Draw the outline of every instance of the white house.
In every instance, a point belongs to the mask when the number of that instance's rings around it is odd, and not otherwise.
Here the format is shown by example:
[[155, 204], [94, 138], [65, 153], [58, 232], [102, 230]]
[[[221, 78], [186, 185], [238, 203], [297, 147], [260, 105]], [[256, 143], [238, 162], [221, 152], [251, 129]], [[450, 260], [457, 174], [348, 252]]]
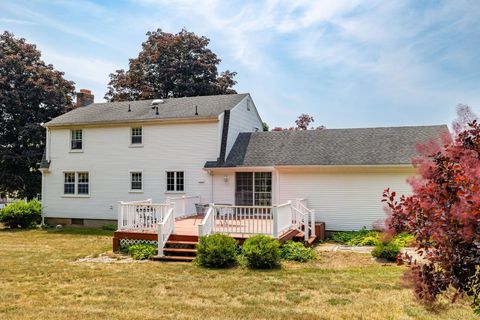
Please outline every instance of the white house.
[[47, 222], [96, 226], [117, 221], [120, 200], [128, 202], [150, 199], [155, 203], [164, 203], [178, 199], [192, 199], [184, 211], [194, 211], [193, 203], [265, 207], [278, 205], [299, 199], [315, 212], [315, 220], [325, 222], [327, 230], [352, 230], [370, 226], [377, 220], [384, 218], [380, 194], [388, 186], [402, 193], [410, 192], [405, 179], [415, 173], [410, 160], [416, 155], [415, 144], [437, 138], [441, 131], [448, 130], [446, 125], [350, 129], [333, 129], [277, 132], [262, 132], [262, 121], [250, 94], [241, 94], [108, 103], [94, 103], [90, 91], [82, 90], [77, 100], [77, 108], [46, 123], [47, 137], [45, 154], [41, 166], [43, 174], [42, 186], [43, 214]]

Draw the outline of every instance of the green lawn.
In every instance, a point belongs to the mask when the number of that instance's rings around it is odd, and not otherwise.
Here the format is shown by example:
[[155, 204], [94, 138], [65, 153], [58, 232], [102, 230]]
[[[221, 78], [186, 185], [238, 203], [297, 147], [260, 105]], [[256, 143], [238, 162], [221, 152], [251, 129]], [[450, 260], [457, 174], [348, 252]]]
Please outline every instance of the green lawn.
[[190, 264], [149, 262], [141, 263], [111, 264], [76, 262], [78, 258], [95, 255], [111, 250], [110, 232], [68, 230], [16, 231], [0, 230], [0, 319], [299, 319], [474, 319], [468, 301], [459, 299], [454, 306], [445, 298], [431, 310], [427, 310], [414, 301], [410, 289], [403, 289], [399, 280], [404, 269], [393, 265], [383, 266], [371, 261], [370, 256], [353, 253], [321, 253], [318, 261], [307, 264], [291, 263], [283, 265], [282, 269], [270, 271], [251, 271], [241, 268], [226, 270], [205, 270]]

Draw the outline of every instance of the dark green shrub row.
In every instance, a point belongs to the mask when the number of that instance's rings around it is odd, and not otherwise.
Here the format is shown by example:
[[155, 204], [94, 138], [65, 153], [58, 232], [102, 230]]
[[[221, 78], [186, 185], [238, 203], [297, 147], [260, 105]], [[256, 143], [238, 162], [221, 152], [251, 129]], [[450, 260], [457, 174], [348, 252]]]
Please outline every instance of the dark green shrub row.
[[41, 222], [41, 203], [36, 200], [32, 200], [27, 203], [23, 201], [18, 201], [8, 205], [0, 210], [0, 221], [12, 228], [28, 228]]
[[280, 259], [303, 262], [305, 262], [316, 258], [316, 254], [314, 250], [310, 248], [306, 248], [303, 244], [298, 242], [288, 241], [281, 247], [278, 241], [266, 235], [259, 235], [248, 238], [244, 243], [240, 250], [237, 241], [226, 235], [219, 234], [209, 235], [210, 236], [201, 237], [197, 246], [197, 263], [201, 266], [212, 268], [224, 268], [233, 266], [237, 261], [244, 262], [249, 268], [256, 269], [268, 269], [278, 267]]

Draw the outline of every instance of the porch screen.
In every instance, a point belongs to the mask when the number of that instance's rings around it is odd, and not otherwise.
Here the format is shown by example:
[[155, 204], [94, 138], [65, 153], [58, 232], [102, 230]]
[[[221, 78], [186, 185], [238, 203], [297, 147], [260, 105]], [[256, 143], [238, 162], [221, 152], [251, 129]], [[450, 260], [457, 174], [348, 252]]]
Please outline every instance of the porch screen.
[[250, 206], [254, 205], [259, 206], [271, 206], [272, 175], [271, 172], [238, 172], [236, 175], [236, 194], [235, 192], [236, 200], [235, 199], [236, 205], [246, 206]]

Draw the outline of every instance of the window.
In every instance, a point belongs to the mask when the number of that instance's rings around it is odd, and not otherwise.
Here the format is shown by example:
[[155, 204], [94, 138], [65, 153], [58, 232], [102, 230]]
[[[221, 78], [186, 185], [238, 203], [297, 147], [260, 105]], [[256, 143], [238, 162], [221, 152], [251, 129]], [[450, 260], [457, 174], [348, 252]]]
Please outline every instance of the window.
[[82, 130], [71, 130], [71, 149], [74, 150], [81, 150], [83, 149], [82, 140]]
[[254, 205], [259, 206], [271, 206], [272, 188], [272, 176], [271, 172], [236, 172], [236, 183], [235, 198], [236, 205], [250, 206]]
[[184, 172], [182, 171], [168, 171], [167, 174], [167, 191], [172, 192], [182, 192], [185, 190], [184, 185]]
[[87, 172], [78, 172], [78, 177], [77, 192], [78, 194], [87, 195], [89, 194], [89, 173]]
[[142, 189], [142, 172], [131, 172], [131, 190], [137, 191], [141, 191]]
[[89, 195], [89, 172], [64, 172], [64, 195]]
[[142, 143], [142, 127], [133, 127], [135, 128], [131, 128], [131, 144], [134, 145], [141, 145]]
[[64, 194], [75, 194], [75, 172], [65, 172], [64, 175]]

